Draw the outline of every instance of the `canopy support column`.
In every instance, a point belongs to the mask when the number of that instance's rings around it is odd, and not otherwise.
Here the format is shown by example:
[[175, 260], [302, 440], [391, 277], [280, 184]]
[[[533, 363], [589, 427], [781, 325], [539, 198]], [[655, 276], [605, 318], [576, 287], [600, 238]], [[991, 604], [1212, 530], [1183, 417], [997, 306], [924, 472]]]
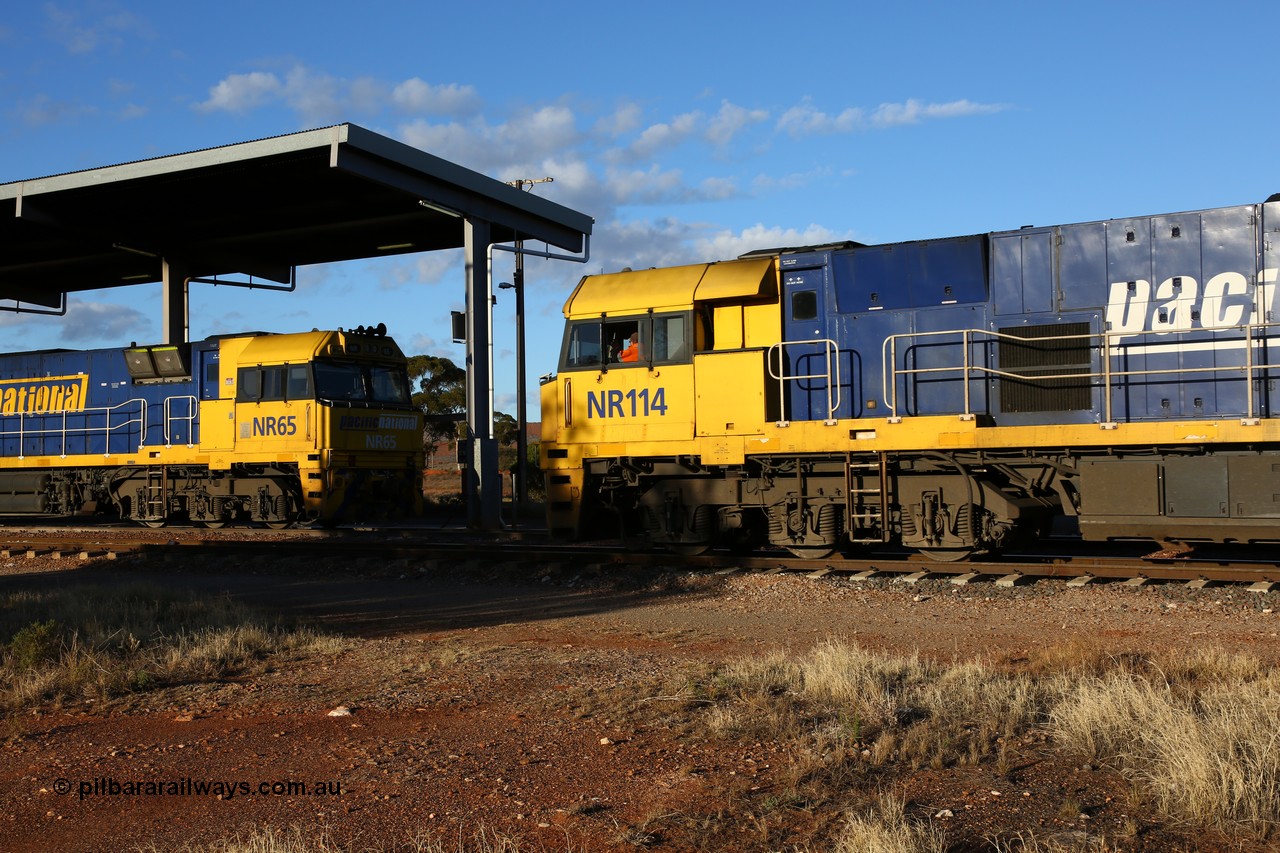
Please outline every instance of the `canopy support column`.
[[468, 217], [464, 221], [464, 243], [466, 274], [466, 339], [467, 440], [470, 452], [470, 464], [465, 485], [469, 527], [487, 530], [501, 530], [501, 507], [502, 479], [498, 464], [498, 447], [493, 432], [492, 334], [492, 294], [488, 252], [491, 241], [491, 226], [489, 222]]
[[162, 295], [163, 343], [168, 344], [188, 343], [189, 338], [189, 282], [190, 274], [186, 264], [163, 257], [162, 262]]

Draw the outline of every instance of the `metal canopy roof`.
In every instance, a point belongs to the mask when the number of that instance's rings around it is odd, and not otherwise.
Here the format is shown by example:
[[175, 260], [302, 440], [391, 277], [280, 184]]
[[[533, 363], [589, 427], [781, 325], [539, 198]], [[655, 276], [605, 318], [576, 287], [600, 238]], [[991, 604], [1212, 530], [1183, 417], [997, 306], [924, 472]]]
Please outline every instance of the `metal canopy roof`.
[[58, 308], [64, 293], [162, 281], [162, 259], [179, 263], [189, 276], [199, 278], [240, 274], [287, 284], [295, 266], [465, 246], [463, 217], [490, 223], [490, 237], [496, 244], [521, 239], [543, 241], [569, 252], [580, 252], [593, 224], [590, 217], [360, 127], [343, 125], [113, 166], [0, 185], [0, 298]]

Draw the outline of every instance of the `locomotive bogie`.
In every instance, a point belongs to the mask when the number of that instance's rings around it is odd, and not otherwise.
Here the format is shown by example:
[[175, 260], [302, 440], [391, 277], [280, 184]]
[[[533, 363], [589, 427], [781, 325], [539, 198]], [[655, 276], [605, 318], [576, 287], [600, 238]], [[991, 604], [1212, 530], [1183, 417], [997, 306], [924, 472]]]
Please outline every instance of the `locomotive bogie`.
[[[1280, 540], [1274, 471], [1280, 471], [1280, 419], [1273, 419], [1277, 325], [1273, 306], [1280, 255], [1271, 236], [1280, 228], [1280, 201], [1259, 205], [876, 246], [849, 244], [754, 253], [736, 261], [585, 277], [565, 306], [566, 344], [558, 372], [543, 385], [544, 443], [553, 534], [594, 535], [600, 518], [616, 519], [616, 529], [684, 550], [761, 541], [805, 555], [878, 543], [918, 549], [943, 559], [993, 551], [1058, 530], [1075, 528], [1085, 539], [1146, 538], [1167, 542]], [[615, 364], [606, 345], [592, 362], [571, 359], [571, 342], [636, 328], [641, 352], [660, 343], [645, 321], [660, 313], [684, 318], [693, 352], [665, 363]]]

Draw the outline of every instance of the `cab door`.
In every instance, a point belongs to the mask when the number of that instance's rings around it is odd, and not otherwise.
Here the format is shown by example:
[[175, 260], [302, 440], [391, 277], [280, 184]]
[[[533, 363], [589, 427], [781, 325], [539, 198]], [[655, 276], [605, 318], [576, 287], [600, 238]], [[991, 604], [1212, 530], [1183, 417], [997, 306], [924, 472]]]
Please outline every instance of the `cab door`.
[[221, 399], [222, 390], [225, 384], [219, 350], [215, 347], [206, 349], [193, 347], [193, 363], [192, 368], [196, 383], [196, 393], [199, 409], [199, 416], [192, 428], [194, 442], [203, 450], [231, 450], [234, 446], [234, 399]]
[[783, 278], [784, 308], [783, 343], [770, 354], [770, 367], [774, 381], [781, 381], [785, 412], [789, 420], [824, 420], [831, 416], [831, 407], [839, 405], [838, 388], [833, 387], [837, 356], [828, 340], [833, 338], [828, 329], [828, 310], [824, 268], [786, 271]]

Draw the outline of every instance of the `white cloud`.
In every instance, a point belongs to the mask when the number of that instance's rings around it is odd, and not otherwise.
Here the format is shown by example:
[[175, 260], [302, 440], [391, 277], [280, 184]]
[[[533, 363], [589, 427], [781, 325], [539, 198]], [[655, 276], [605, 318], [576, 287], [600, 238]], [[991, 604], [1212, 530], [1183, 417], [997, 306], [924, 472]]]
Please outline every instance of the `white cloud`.
[[974, 103], [967, 99], [937, 104], [926, 104], [914, 99], [910, 99], [903, 104], [883, 103], [873, 111], [870, 117], [871, 125], [878, 128], [889, 127], [918, 123], [924, 120], [954, 118], [995, 113], [1007, 109], [1007, 105]]
[[247, 74], [231, 74], [209, 90], [209, 97], [196, 108], [204, 112], [224, 111], [239, 113], [248, 111], [276, 99], [284, 89], [278, 77], [268, 72], [252, 72]]
[[[774, 176], [762, 174], [755, 177], [752, 181], [752, 188], [757, 192], [787, 191], [800, 188], [831, 177], [833, 171], [829, 168], [824, 167], [805, 172], [797, 172], [779, 176]], [[852, 170], [841, 172], [841, 177], [848, 177], [856, 173]]]
[[610, 170], [607, 174], [609, 190], [618, 204], [650, 204], [684, 195], [691, 190], [685, 183], [682, 170], [664, 170], [655, 163], [646, 170]]
[[406, 143], [448, 160], [476, 169], [475, 161], [468, 156], [468, 152], [478, 153], [483, 159], [485, 157], [478, 149], [485, 146], [484, 134], [455, 122], [434, 125], [424, 121], [417, 121], [399, 128], [398, 136]]
[[719, 112], [711, 119], [707, 132], [707, 137], [714, 145], [723, 146], [729, 144], [736, 135], [747, 126], [767, 121], [769, 117], [768, 111], [760, 109], [751, 110], [723, 101]]
[[736, 233], [726, 230], [722, 230], [693, 240], [693, 246], [698, 256], [708, 260], [715, 259], [731, 259], [750, 251], [763, 249], [820, 245], [854, 239], [849, 233], [840, 234], [825, 227], [813, 224], [802, 230], [790, 228], [766, 227], [761, 223]]
[[68, 302], [68, 309], [59, 326], [58, 337], [61, 341], [82, 346], [113, 346], [124, 340], [143, 340], [154, 331], [154, 323], [143, 313], [131, 307], [99, 302], [80, 302], [71, 297]]
[[478, 108], [480, 100], [474, 87], [469, 85], [448, 84], [434, 85], [415, 77], [396, 85], [391, 93], [391, 100], [397, 108], [404, 112], [415, 114], [430, 114], [463, 115], [472, 113]]
[[799, 104], [786, 110], [778, 120], [777, 125], [778, 130], [786, 132], [793, 136], [798, 136], [847, 132], [861, 128], [865, 123], [862, 110], [855, 108], [848, 108], [836, 115], [832, 116], [815, 108], [807, 97]]
[[71, 101], [55, 100], [44, 94], [38, 94], [24, 102], [20, 102], [17, 107], [17, 115], [26, 126], [37, 127], [56, 123], [94, 112], [92, 109]]
[[597, 120], [595, 130], [611, 138], [615, 138], [631, 132], [640, 126], [643, 116], [641, 105], [634, 103], [627, 103], [617, 106], [613, 112], [604, 116]]
[[661, 150], [672, 148], [680, 144], [692, 136], [705, 118], [704, 114], [699, 111], [692, 111], [678, 116], [670, 121], [654, 124], [644, 130], [629, 148], [629, 154], [638, 159], [651, 159]]
[[113, 4], [95, 4], [89, 8], [94, 12], [103, 11], [96, 17], [90, 17], [56, 3], [46, 3], [43, 8], [46, 21], [46, 28], [51, 38], [72, 54], [87, 54], [102, 48], [119, 48], [124, 45], [127, 37], [153, 38], [154, 34], [148, 24], [130, 11], [114, 8]]
[[419, 254], [414, 260], [414, 280], [419, 283], [433, 285], [453, 281], [462, 282], [463, 254], [461, 250], [444, 250]]
[[862, 108], [851, 107], [833, 115], [815, 108], [807, 96], [801, 103], [785, 111], [777, 122], [777, 129], [793, 136], [822, 135], [886, 128], [919, 123], [926, 120], [944, 119], [995, 113], [1008, 109], [1007, 105], [975, 103], [966, 99], [943, 103], [924, 103], [911, 98], [904, 103], [882, 103], [868, 115]]
[[367, 76], [347, 79], [320, 73], [302, 64], [295, 64], [281, 77], [274, 72], [261, 70], [228, 76], [209, 89], [209, 96], [194, 107], [203, 112], [227, 112], [242, 113], [273, 103], [283, 103], [299, 115], [303, 123], [311, 125], [341, 121], [353, 113], [371, 115], [392, 107], [402, 112], [453, 115], [472, 115], [480, 103], [473, 87], [454, 84], [431, 85], [417, 77], [397, 84]]
[[294, 66], [287, 74], [282, 93], [285, 102], [301, 116], [307, 124], [321, 124], [340, 120], [346, 101], [347, 84], [328, 75], [317, 74], [302, 66]]
[[[476, 88], [460, 83], [436, 83], [416, 76], [396, 83], [366, 77], [351, 81], [328, 76], [298, 64], [280, 78], [266, 69], [227, 77], [212, 89], [200, 109], [242, 111], [269, 102], [283, 103], [310, 121], [342, 119], [350, 110], [397, 113], [404, 120], [391, 132], [406, 143], [499, 180], [552, 176], [555, 183], [536, 186], [534, 193], [594, 217], [590, 270], [563, 263], [551, 265], [538, 286], [552, 288], [560, 299], [582, 272], [627, 265], [638, 268], [730, 258], [754, 249], [829, 243], [851, 238], [818, 225], [796, 230], [758, 225], [735, 232], [712, 223], [675, 218], [645, 219], [648, 208], [671, 210], [680, 205], [712, 203], [748, 194], [780, 193], [857, 173], [820, 162], [787, 174], [748, 176], [705, 170], [705, 161], [754, 158], [780, 134], [796, 136], [861, 132], [1006, 110], [1005, 106], [961, 99], [942, 103], [914, 99], [870, 108], [848, 107], [829, 114], [806, 98], [781, 113], [722, 100], [714, 112], [691, 110], [655, 122], [639, 101], [618, 102], [598, 112], [565, 99], [498, 117], [487, 112]], [[419, 296], [415, 284], [461, 283], [461, 265], [456, 252], [431, 252], [406, 261], [377, 278], [379, 289]]]
[[492, 124], [480, 118], [464, 123], [454, 121], [436, 124], [421, 119], [399, 128], [398, 136], [409, 144], [482, 173], [493, 175], [515, 171], [521, 172], [511, 177], [542, 177], [526, 173], [530, 165], [573, 149], [581, 144], [582, 136], [576, 128], [577, 118], [570, 108], [560, 105], [553, 105], [517, 115], [505, 122]]
[[407, 344], [402, 342], [402, 349], [408, 355], [427, 353], [438, 353], [442, 347], [441, 343], [431, 336], [420, 334], [415, 334], [408, 339]]
[[608, 223], [593, 241], [593, 260], [587, 272], [615, 272], [624, 267], [639, 269], [680, 265], [708, 259], [698, 256], [689, 238], [705, 230], [705, 226], [669, 218], [624, 222], [616, 221]]
[[388, 99], [388, 86], [381, 81], [368, 77], [363, 77], [352, 81], [348, 89], [347, 102], [352, 110], [365, 114], [373, 114], [379, 112]]

